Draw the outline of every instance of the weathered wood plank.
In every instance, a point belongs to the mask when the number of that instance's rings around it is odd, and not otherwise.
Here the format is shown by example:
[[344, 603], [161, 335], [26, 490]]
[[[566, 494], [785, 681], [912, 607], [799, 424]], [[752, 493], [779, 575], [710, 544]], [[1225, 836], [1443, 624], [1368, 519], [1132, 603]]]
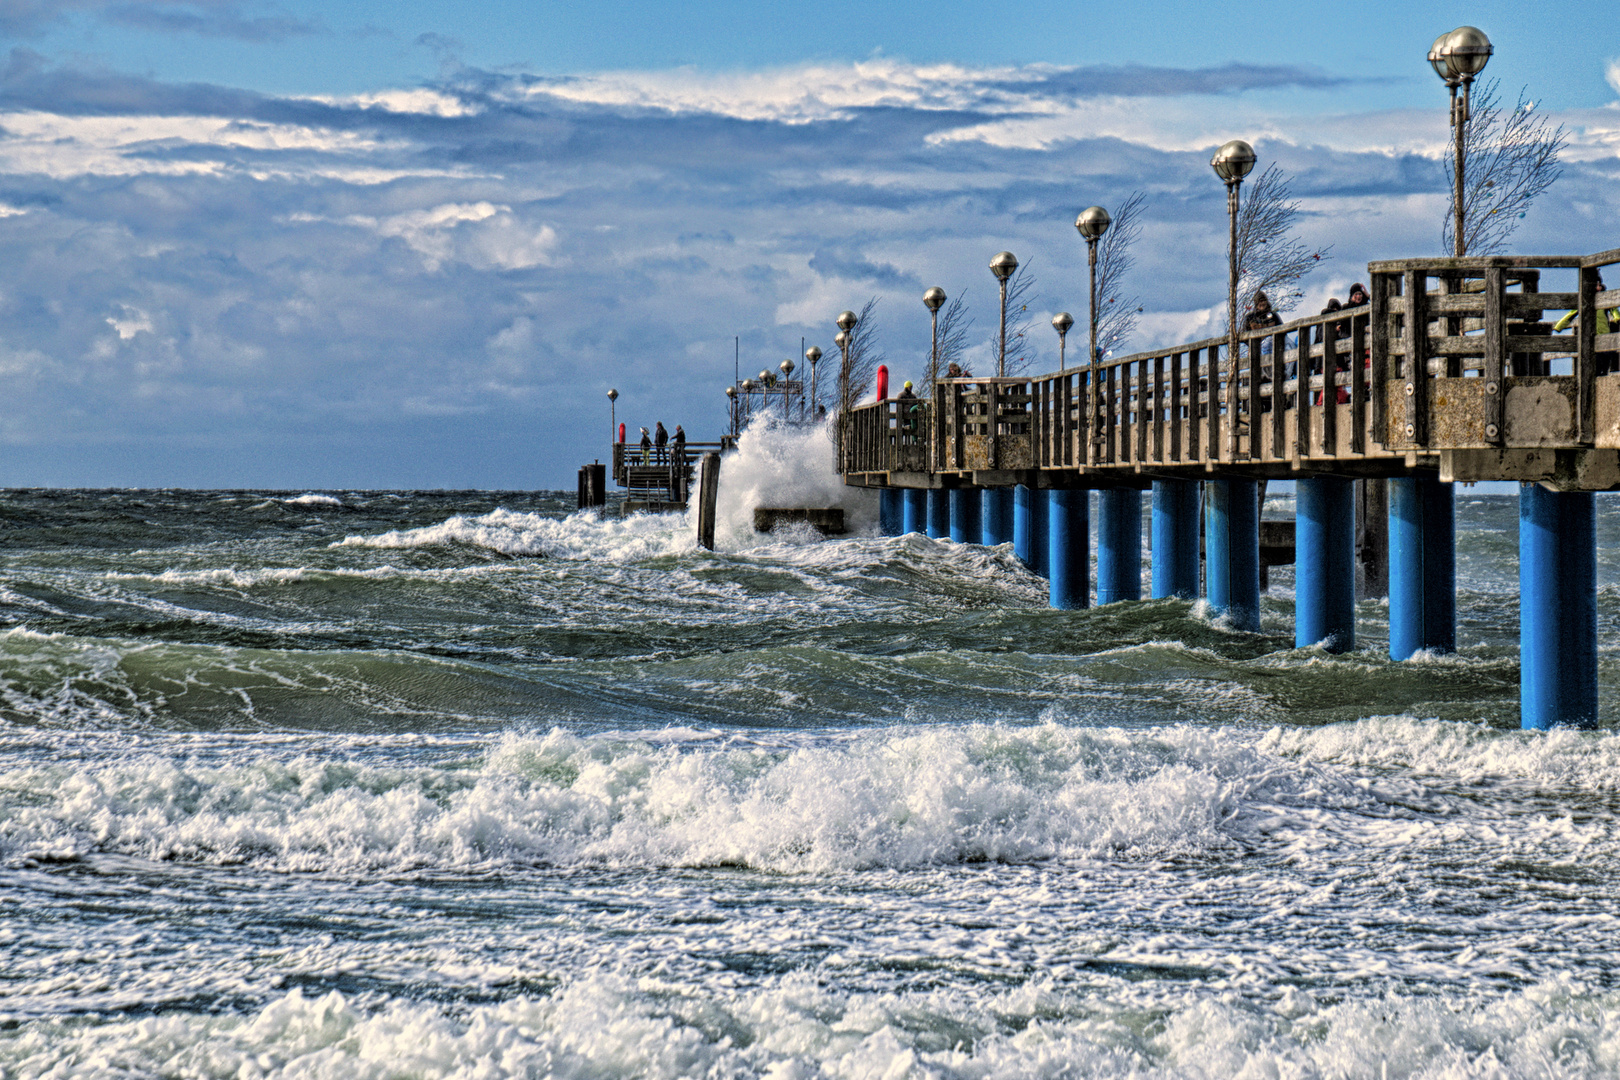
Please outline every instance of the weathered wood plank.
[[1405, 315], [1404, 333], [1405, 355], [1403, 365], [1403, 394], [1406, 404], [1403, 433], [1412, 444], [1420, 446], [1427, 444], [1428, 383], [1427, 372], [1427, 317], [1426, 273], [1423, 269], [1411, 268], [1404, 271]]
[[1484, 429], [1486, 439], [1496, 445], [1501, 445], [1504, 435], [1504, 353], [1505, 321], [1503, 315], [1505, 292], [1504, 274], [1501, 268], [1493, 267], [1486, 270], [1485, 312], [1484, 395], [1485, 424]]

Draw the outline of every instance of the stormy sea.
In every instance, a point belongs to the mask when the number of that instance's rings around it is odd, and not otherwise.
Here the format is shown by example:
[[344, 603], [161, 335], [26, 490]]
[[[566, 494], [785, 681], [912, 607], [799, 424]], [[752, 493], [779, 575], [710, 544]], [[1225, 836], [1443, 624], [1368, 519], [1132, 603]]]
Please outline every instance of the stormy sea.
[[[1009, 549], [877, 534], [875, 499], [837, 485], [822, 432], [752, 430], [725, 469], [717, 551], [697, 549], [690, 516], [575, 512], [573, 494], [469, 491], [0, 491], [0, 1077], [911, 1077], [1484, 1078], [1609, 1077], [1620, 1073], [1620, 669], [1620, 500], [1599, 497], [1602, 729], [1534, 734], [1517, 731], [1517, 500], [1458, 488], [1458, 653], [1389, 663], [1385, 601], [1362, 600], [1353, 654], [1293, 649], [1291, 570], [1274, 569], [1259, 635], [1234, 630], [1200, 603], [1154, 601], [1059, 613]], [[752, 533], [747, 512], [768, 493], [793, 505], [845, 505], [850, 534]], [[1291, 514], [1290, 496], [1273, 495], [1267, 516]]]

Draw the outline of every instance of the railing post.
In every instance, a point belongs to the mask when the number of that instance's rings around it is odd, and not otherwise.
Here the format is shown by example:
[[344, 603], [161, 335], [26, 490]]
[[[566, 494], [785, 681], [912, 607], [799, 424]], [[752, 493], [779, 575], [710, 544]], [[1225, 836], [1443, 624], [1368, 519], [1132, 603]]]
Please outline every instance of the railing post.
[[1484, 430], [1486, 441], [1497, 446], [1503, 445], [1505, 436], [1504, 405], [1506, 395], [1503, 379], [1504, 369], [1505, 319], [1505, 276], [1501, 266], [1491, 266], [1484, 271], [1484, 311], [1483, 322], [1484, 344], [1483, 372]]
[[1589, 447], [1594, 440], [1595, 416], [1595, 341], [1597, 317], [1597, 269], [1583, 267], [1579, 272], [1578, 314], [1577, 321], [1577, 352], [1574, 365], [1577, 396], [1576, 422], [1577, 426], [1577, 441]]
[[1387, 387], [1391, 323], [1393, 315], [1390, 299], [1390, 285], [1400, 279], [1395, 275], [1377, 273], [1371, 275], [1369, 319], [1370, 343], [1370, 362], [1369, 366], [1372, 413], [1371, 427], [1375, 435], [1374, 441], [1381, 446], [1388, 444]]
[[1406, 402], [1404, 433], [1410, 445], [1427, 445], [1428, 353], [1427, 275], [1425, 271], [1408, 269], [1405, 273], [1404, 393]]
[[1349, 450], [1356, 455], [1366, 453], [1368, 381], [1367, 377], [1368, 365], [1366, 355], [1368, 345], [1367, 325], [1369, 316], [1357, 315], [1351, 319], [1351, 412], [1352, 426]]

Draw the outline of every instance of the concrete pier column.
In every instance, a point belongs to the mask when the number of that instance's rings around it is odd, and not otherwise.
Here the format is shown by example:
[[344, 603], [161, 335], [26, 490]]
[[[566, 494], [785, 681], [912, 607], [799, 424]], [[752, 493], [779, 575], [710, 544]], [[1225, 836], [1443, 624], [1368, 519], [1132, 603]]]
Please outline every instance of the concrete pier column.
[[948, 493], [945, 489], [929, 489], [926, 493], [927, 500], [926, 521], [927, 536], [934, 539], [944, 539], [950, 536], [950, 521]]
[[1296, 484], [1295, 563], [1296, 598], [1295, 625], [1296, 649], [1324, 642], [1329, 652], [1348, 652], [1355, 647], [1355, 499], [1354, 480], [1336, 477], [1301, 478]]
[[1259, 512], [1256, 481], [1243, 479], [1231, 479], [1205, 482], [1205, 553], [1208, 602], [1215, 610], [1228, 617], [1236, 629], [1259, 631]]
[[879, 523], [881, 536], [897, 536], [903, 534], [903, 494], [901, 489], [891, 488], [880, 489]]
[[1014, 498], [1012, 488], [983, 488], [981, 499], [981, 531], [982, 543], [986, 546], [995, 546], [1012, 542], [1014, 538]]
[[1199, 488], [1197, 480], [1162, 480], [1153, 482], [1151, 531], [1152, 597], [1157, 598], [1175, 597], [1190, 600], [1197, 598], [1199, 581]]
[[927, 491], [923, 489], [904, 489], [903, 502], [902, 528], [904, 533], [925, 533], [927, 525]]
[[1014, 490], [1013, 542], [1015, 554], [1030, 571], [1042, 577], [1048, 577], [1048, 502], [1045, 492], [1019, 484]]
[[1455, 537], [1453, 485], [1429, 476], [1393, 478], [1388, 482], [1389, 588], [1389, 653], [1392, 660], [1403, 660], [1422, 650], [1448, 653], [1455, 651]]
[[981, 542], [981, 498], [979, 490], [958, 488], [949, 490], [950, 536], [952, 540], [964, 544]]
[[1141, 492], [1133, 488], [1099, 490], [1097, 578], [1098, 605], [1141, 599], [1141, 577], [1140, 573], [1142, 526]]
[[1055, 489], [1048, 492], [1048, 534], [1049, 603], [1052, 608], [1066, 610], [1087, 608], [1090, 599], [1089, 550], [1089, 491]]
[[1596, 726], [1598, 697], [1595, 526], [1595, 496], [1589, 492], [1553, 492], [1534, 484], [1522, 484], [1520, 490], [1520, 574], [1521, 728], [1543, 730], [1559, 725], [1589, 727]]

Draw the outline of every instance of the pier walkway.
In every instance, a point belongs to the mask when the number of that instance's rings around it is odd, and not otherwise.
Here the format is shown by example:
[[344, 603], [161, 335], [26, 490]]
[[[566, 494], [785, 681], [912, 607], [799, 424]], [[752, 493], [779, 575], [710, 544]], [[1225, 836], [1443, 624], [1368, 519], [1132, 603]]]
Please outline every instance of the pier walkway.
[[[1090, 601], [1088, 489], [1100, 490], [1097, 577], [1098, 602], [1140, 598], [1141, 489], [1152, 489], [1153, 596], [1198, 596], [1200, 535], [1206, 552], [1203, 595], [1238, 626], [1258, 629], [1258, 480], [1297, 480], [1296, 642], [1342, 650], [1354, 647], [1354, 479], [1389, 480], [1390, 653], [1396, 659], [1455, 648], [1453, 481], [1520, 481], [1522, 709], [1524, 725], [1591, 724], [1597, 717], [1594, 492], [1620, 488], [1620, 338], [1597, 313], [1620, 307], [1620, 289], [1600, 289], [1600, 269], [1620, 262], [1620, 249], [1587, 256], [1440, 258], [1370, 263], [1370, 303], [1239, 335], [1235, 352], [1227, 338], [1203, 340], [1034, 377], [941, 380], [926, 403], [884, 401], [851, 409], [841, 428], [838, 462], [846, 484], [883, 489], [884, 528], [991, 543], [1013, 542], [1024, 562], [1049, 579], [1053, 607], [1083, 607]], [[1544, 277], [1570, 281], [1572, 291], [1542, 291]], [[1566, 332], [1553, 332], [1553, 322], [1569, 310], [1578, 315]]]

